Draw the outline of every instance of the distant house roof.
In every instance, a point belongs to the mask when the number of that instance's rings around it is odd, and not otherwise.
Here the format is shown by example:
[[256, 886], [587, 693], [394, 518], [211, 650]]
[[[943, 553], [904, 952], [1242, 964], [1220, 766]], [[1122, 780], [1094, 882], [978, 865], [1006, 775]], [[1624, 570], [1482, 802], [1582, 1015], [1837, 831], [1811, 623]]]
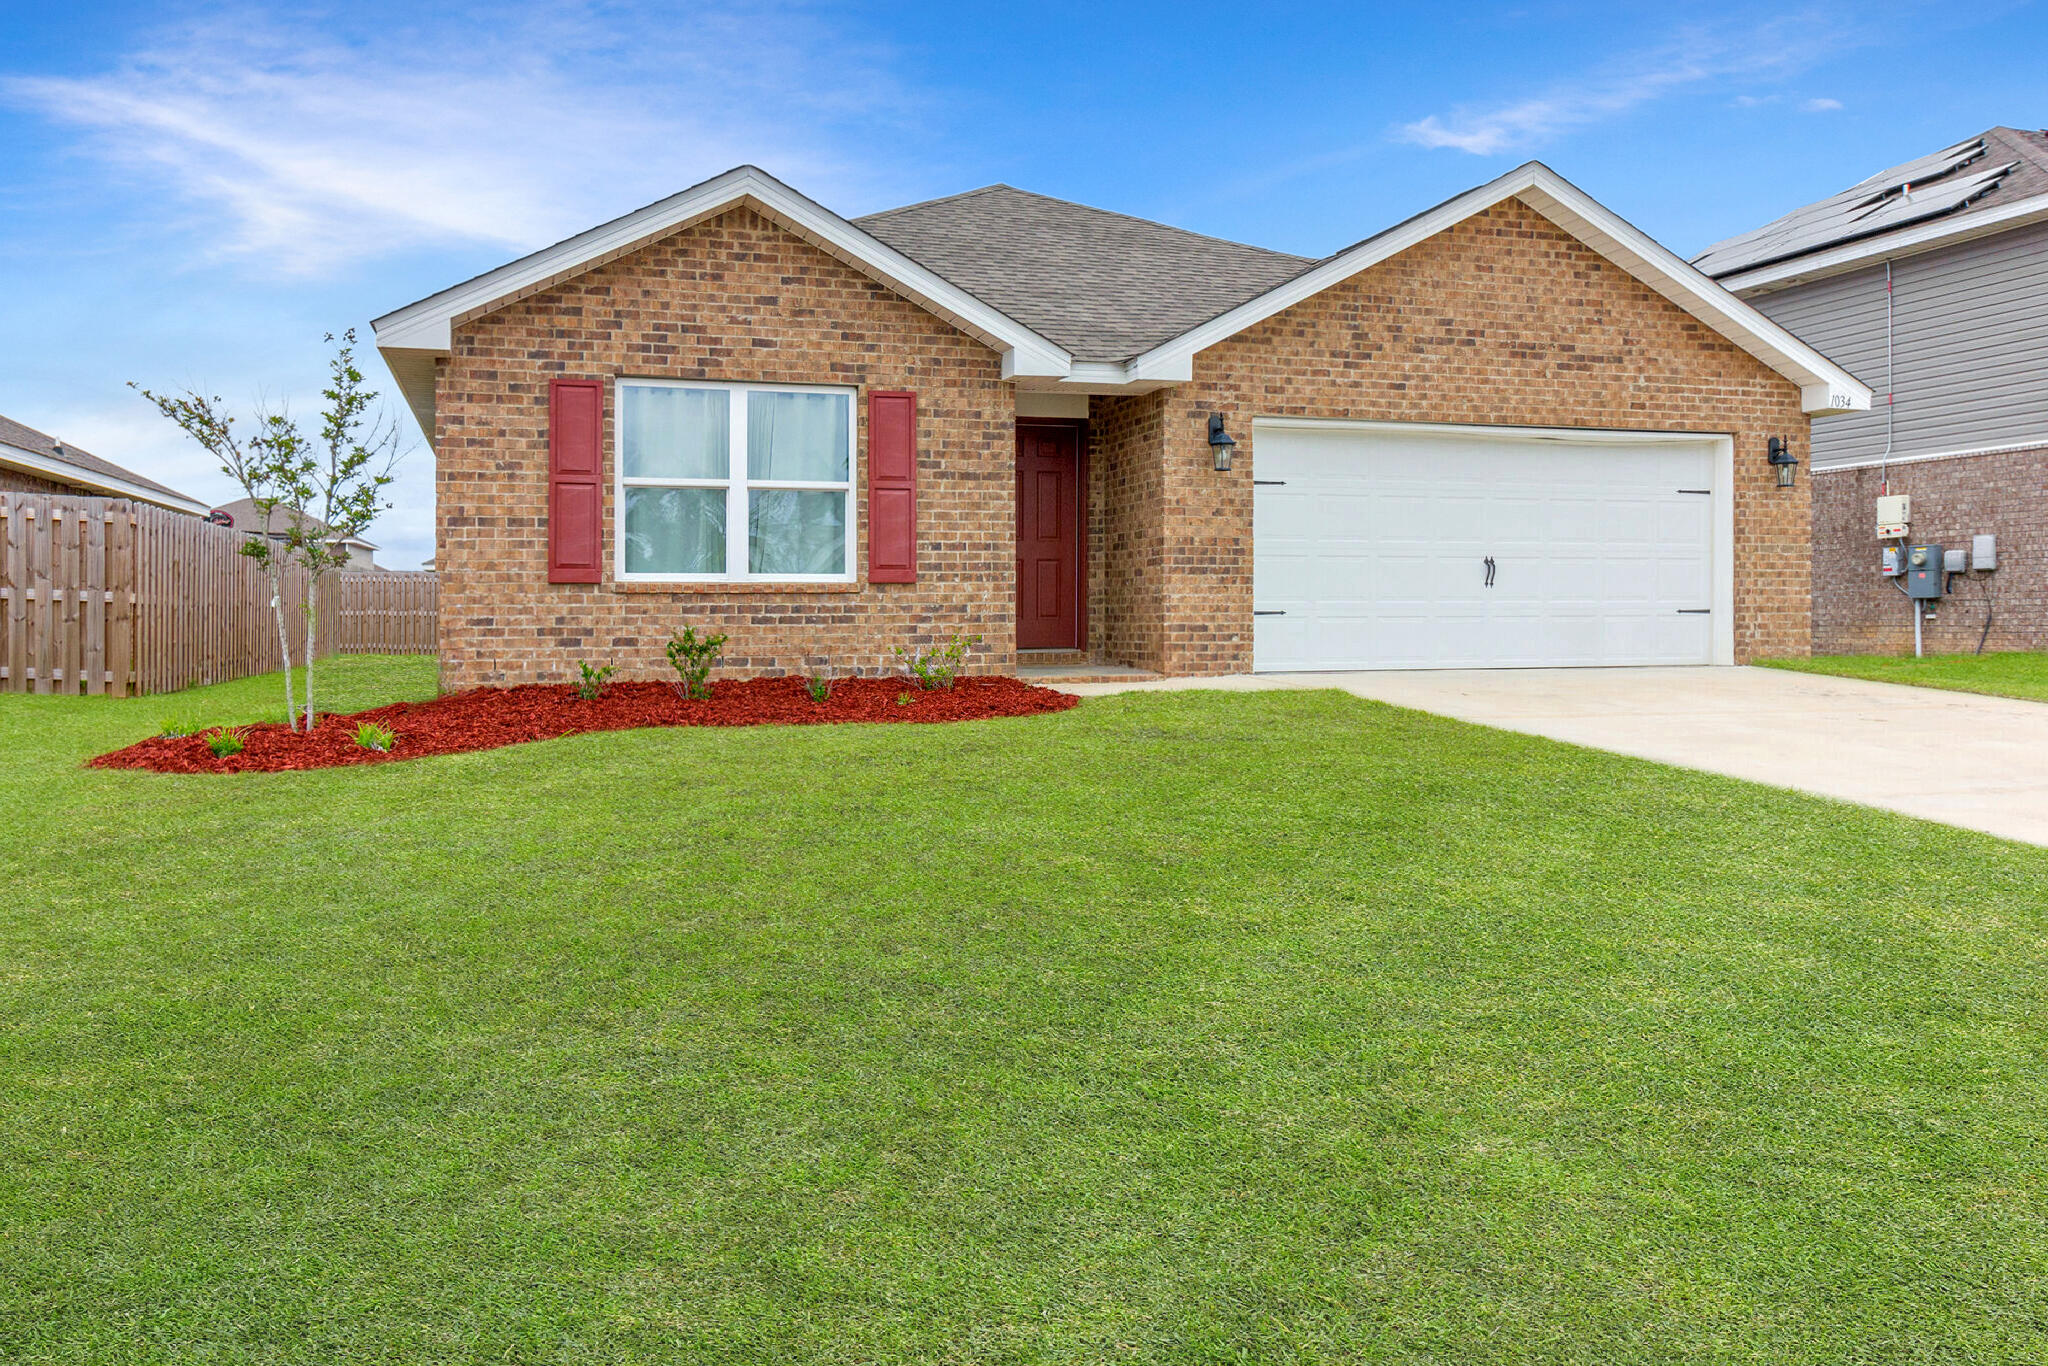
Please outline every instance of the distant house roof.
[[2001, 127], [1877, 173], [1840, 192], [1790, 212], [1758, 228], [1712, 244], [1692, 264], [1732, 288], [1745, 288], [1832, 273], [1881, 258], [2048, 218], [2048, 132]]
[[206, 505], [186, 495], [23, 424], [0, 415], [0, 463], [46, 478], [91, 489], [103, 496], [127, 497], [202, 516], [207, 510]]
[[1316, 260], [1197, 234], [1191, 231], [997, 184], [852, 220], [854, 224], [1069, 350], [1077, 361], [1125, 361], [1315, 266]]
[[[254, 533], [260, 530], [276, 535], [284, 535], [290, 525], [290, 514], [282, 508], [272, 508], [267, 527], [253, 500], [245, 498], [222, 505], [213, 511], [228, 516], [230, 526], [237, 530]], [[360, 536], [342, 538], [342, 543], [374, 550], [380, 547]], [[306, 516], [303, 521], [310, 528], [324, 532], [329, 529], [317, 519]]]

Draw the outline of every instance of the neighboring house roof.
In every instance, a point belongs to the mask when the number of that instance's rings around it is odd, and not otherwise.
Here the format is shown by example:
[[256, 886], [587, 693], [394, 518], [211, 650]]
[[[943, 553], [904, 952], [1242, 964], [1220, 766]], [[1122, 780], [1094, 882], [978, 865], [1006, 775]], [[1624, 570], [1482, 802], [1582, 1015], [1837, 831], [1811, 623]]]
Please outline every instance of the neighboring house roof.
[[745, 166], [375, 320], [378, 344], [424, 430], [433, 433], [433, 361], [450, 350], [454, 326], [736, 206], [749, 206], [948, 320], [1001, 353], [1003, 376], [1027, 388], [1083, 393], [1143, 392], [1190, 380], [1194, 354], [1506, 199], [1519, 198], [1639, 280], [1800, 387], [1804, 409], [1815, 414], [1868, 408], [1871, 391], [1859, 381], [1543, 165], [1532, 162], [1321, 261], [1285, 255], [997, 186], [848, 222], [754, 167]]
[[1694, 264], [1732, 289], [1743, 290], [1786, 284], [1853, 269], [1869, 261], [1932, 248], [2048, 218], [2048, 132], [2000, 127], [1865, 178], [1847, 189], [1797, 209], [1758, 228], [1715, 243], [1694, 258]]
[[[289, 530], [291, 520], [289, 512], [282, 508], [272, 508], [267, 527], [253, 500], [245, 498], [222, 505], [212, 511], [227, 514], [234, 529], [252, 533], [263, 530], [272, 535], [282, 536]], [[341, 543], [374, 550], [379, 547], [361, 536], [339, 537]], [[324, 532], [330, 529], [317, 519], [305, 515], [304, 522], [307, 527]]]
[[1082, 361], [1122, 361], [1149, 349], [1311, 268], [1315, 260], [1220, 239], [999, 184], [852, 220], [867, 231], [1049, 337]]
[[0, 415], [0, 463], [47, 478], [94, 489], [108, 496], [132, 498], [196, 515], [204, 515], [207, 506], [175, 490], [13, 420]]

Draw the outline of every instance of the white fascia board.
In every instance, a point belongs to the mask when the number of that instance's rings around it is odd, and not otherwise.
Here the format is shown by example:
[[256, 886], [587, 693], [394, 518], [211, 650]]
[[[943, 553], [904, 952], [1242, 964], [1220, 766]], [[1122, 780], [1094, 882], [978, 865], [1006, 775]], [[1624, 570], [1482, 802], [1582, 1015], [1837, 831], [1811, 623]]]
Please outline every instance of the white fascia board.
[[0, 463], [57, 481], [104, 490], [106, 495], [124, 497], [203, 517], [211, 511], [211, 507], [183, 496], [151, 489], [131, 481], [90, 471], [50, 457], [9, 445], [0, 444]]
[[2048, 193], [1991, 208], [1975, 211], [1960, 219], [1937, 219], [1863, 240], [1730, 274], [1719, 282], [1743, 298], [1852, 271], [1881, 261], [1929, 251], [2048, 219]]
[[[743, 165], [682, 192], [375, 319], [372, 324], [380, 352], [449, 353], [454, 327], [471, 316], [544, 288], [678, 230], [742, 204], [752, 205], [816, 246], [887, 285], [1001, 353], [1005, 377], [1063, 377], [1072, 363], [1069, 352], [755, 167]], [[395, 361], [392, 366], [416, 414], [431, 414], [431, 395], [414, 395]], [[422, 415], [423, 424], [431, 431], [431, 416]]]
[[1810, 415], [1866, 410], [1872, 401], [1870, 388], [1542, 164], [1533, 161], [1334, 256], [1317, 267], [1133, 359], [1124, 368], [1131, 380], [1188, 376], [1194, 354], [1410, 248], [1505, 199], [1519, 197], [1581, 241], [1800, 387], [1803, 406]]

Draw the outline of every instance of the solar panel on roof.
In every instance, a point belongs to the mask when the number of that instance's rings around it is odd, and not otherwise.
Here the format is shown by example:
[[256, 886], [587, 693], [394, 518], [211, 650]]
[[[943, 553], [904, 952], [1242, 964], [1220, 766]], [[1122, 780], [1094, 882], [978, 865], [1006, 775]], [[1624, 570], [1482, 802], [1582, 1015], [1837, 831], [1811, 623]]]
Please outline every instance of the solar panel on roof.
[[1933, 178], [1961, 168], [1984, 154], [1986, 142], [1978, 136], [1944, 150], [1877, 173], [1858, 183], [1856, 189], [1876, 188], [1893, 189], [1905, 184]]
[[[1837, 194], [1794, 211], [1758, 229], [1712, 244], [1693, 263], [1711, 275], [1724, 275], [1952, 211], [1994, 188], [2017, 162], [1953, 179], [1944, 179], [1985, 155], [1985, 142], [1981, 136], [1878, 173]], [[1938, 182], [1923, 189], [1907, 189], [1929, 179]]]

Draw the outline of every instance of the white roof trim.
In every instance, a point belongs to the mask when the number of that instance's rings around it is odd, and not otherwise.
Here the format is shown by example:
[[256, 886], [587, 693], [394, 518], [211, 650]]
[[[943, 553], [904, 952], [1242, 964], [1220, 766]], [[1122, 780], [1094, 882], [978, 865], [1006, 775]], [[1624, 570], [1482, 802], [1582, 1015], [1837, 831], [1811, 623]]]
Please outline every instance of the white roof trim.
[[886, 284], [1001, 353], [1004, 378], [1065, 377], [1073, 363], [1069, 352], [936, 274], [754, 166], [740, 166], [679, 193], [377, 318], [372, 324], [380, 351], [386, 353], [408, 402], [431, 434], [432, 394], [415, 392], [423, 381], [418, 355], [447, 354], [455, 326], [473, 316], [546, 287], [743, 203], [759, 209], [811, 243]]
[[2048, 219], [2048, 194], [2041, 194], [1991, 208], [1976, 209], [1961, 217], [1938, 218], [1864, 239], [1726, 275], [1719, 280], [1724, 287], [1746, 296], [1855, 270], [1876, 262], [1927, 251]]
[[203, 517], [210, 510], [209, 506], [179, 495], [152, 489], [129, 480], [102, 474], [44, 455], [6, 444], [0, 444], [0, 463], [63, 482], [106, 490], [108, 494], [125, 497]]
[[1867, 410], [1872, 400], [1869, 387], [1539, 162], [1531, 162], [1332, 257], [1307, 272], [1133, 359], [1123, 367], [1128, 381], [1186, 378], [1194, 355], [1506, 199], [1518, 197], [1603, 256], [1800, 387], [1803, 407], [1811, 415]]

